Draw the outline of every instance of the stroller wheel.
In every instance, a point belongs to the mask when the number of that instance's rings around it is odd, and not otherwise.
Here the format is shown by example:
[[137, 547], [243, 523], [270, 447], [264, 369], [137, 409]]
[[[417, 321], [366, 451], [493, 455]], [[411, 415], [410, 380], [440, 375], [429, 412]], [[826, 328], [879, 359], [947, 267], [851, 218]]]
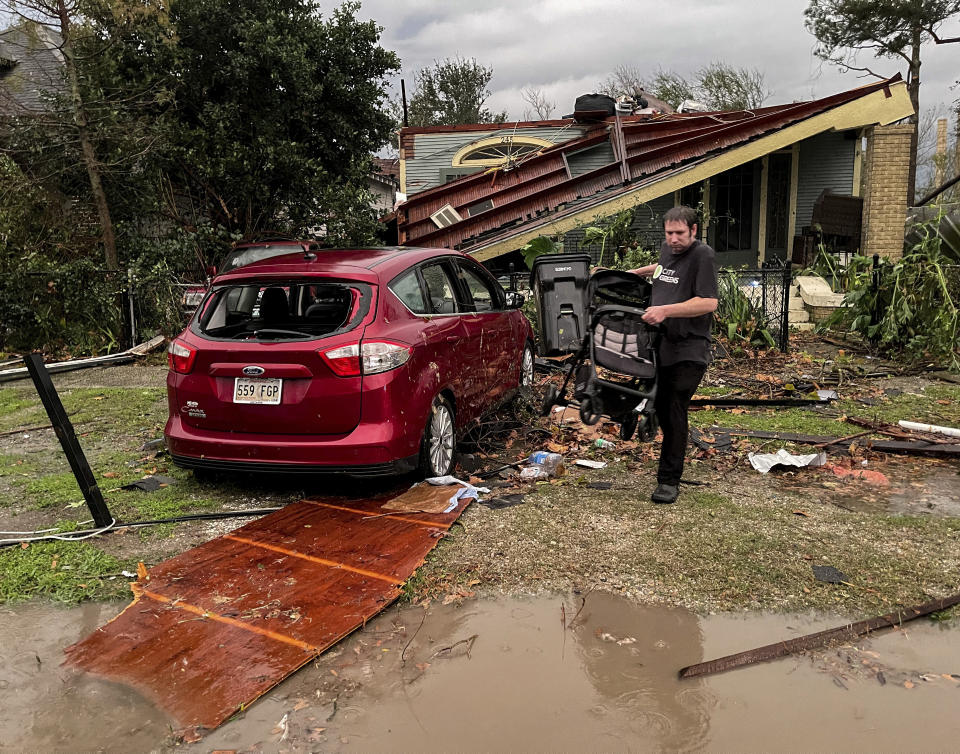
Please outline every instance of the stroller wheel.
[[637, 431], [637, 438], [639, 442], [649, 442], [653, 441], [656, 435], [658, 427], [657, 421], [655, 415], [646, 415], [641, 418]]
[[594, 425], [599, 421], [601, 414], [599, 407], [595, 407], [593, 399], [585, 397], [580, 400], [580, 410], [579, 408], [580, 417], [584, 424], [590, 425]]
[[638, 417], [636, 413], [632, 411], [622, 419], [620, 423], [620, 436], [622, 440], [627, 441], [631, 439], [638, 425]]
[[559, 395], [558, 389], [553, 385], [548, 385], [543, 399], [541, 404], [540, 415], [543, 416], [548, 416]]

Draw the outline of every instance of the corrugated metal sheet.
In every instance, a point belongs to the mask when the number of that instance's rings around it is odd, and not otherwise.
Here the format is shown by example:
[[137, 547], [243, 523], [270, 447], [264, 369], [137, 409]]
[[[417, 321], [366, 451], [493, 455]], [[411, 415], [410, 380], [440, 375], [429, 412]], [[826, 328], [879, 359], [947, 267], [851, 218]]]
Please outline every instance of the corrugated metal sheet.
[[[497, 230], [528, 222], [566, 202], [598, 195], [612, 188], [624, 185], [619, 163], [614, 162], [571, 177], [558, 167], [565, 154], [568, 158], [587, 146], [603, 143], [609, 147], [614, 122], [610, 121], [597, 133], [589, 133], [582, 138], [560, 144], [526, 160], [509, 171], [464, 178], [446, 187], [439, 187], [411, 197], [397, 214], [401, 243], [466, 248], [476, 243], [482, 234], [485, 239], [498, 234]], [[818, 100], [738, 112], [679, 114], [652, 117], [636, 116], [622, 120], [631, 185], [663, 171], [692, 163], [723, 150], [795, 123], [889, 86], [896, 78]], [[491, 199], [494, 209], [441, 230], [436, 228], [428, 216], [448, 202], [459, 208], [483, 199]]]
[[821, 134], [800, 143], [796, 224], [797, 230], [810, 225], [813, 207], [820, 194], [827, 188], [837, 194], [846, 195], [852, 193], [856, 142], [842, 133], [832, 132]]

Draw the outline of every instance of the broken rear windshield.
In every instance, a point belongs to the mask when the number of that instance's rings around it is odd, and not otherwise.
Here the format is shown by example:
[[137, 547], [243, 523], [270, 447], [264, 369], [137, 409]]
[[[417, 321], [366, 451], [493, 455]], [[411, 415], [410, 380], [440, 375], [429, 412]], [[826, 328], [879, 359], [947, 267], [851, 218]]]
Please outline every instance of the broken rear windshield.
[[292, 281], [247, 282], [239, 284], [215, 286], [193, 328], [201, 334], [212, 338], [244, 340], [248, 339], [271, 340], [316, 338], [350, 329], [362, 320], [370, 305], [371, 289], [367, 284], [341, 281], [296, 280]]

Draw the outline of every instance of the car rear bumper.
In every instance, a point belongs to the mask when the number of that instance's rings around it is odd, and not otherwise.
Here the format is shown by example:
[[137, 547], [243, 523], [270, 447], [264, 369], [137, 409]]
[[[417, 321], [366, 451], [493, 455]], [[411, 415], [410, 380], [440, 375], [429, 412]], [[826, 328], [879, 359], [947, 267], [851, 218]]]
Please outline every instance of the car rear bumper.
[[341, 473], [353, 476], [377, 476], [406, 473], [416, 468], [419, 455], [419, 438], [402, 433], [392, 423], [360, 424], [351, 433], [331, 436], [266, 434], [257, 435], [200, 429], [187, 425], [176, 415], [168, 420], [164, 433], [167, 447], [175, 463], [180, 467], [230, 471], [269, 471], [291, 473]]
[[386, 463], [345, 466], [309, 464], [301, 464], [241, 461], [209, 458], [196, 458], [171, 454], [172, 459], [177, 466], [188, 469], [197, 469], [226, 472], [244, 472], [296, 474], [312, 475], [317, 474], [339, 474], [361, 478], [368, 478], [401, 475], [415, 470], [418, 465], [418, 456], [416, 455]]

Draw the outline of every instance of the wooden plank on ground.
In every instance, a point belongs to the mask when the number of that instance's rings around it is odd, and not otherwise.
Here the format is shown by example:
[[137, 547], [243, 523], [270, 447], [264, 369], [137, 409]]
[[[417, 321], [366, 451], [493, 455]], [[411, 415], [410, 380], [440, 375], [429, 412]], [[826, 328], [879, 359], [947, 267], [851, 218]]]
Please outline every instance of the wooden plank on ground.
[[[463, 498], [450, 513], [408, 513], [382, 516], [384, 499], [349, 500], [308, 499], [298, 502], [160, 564], [132, 585], [135, 600], [116, 618], [66, 650], [66, 664], [136, 688], [168, 712], [183, 728], [212, 729], [259, 697], [277, 683], [373, 617], [399, 596], [403, 585], [471, 500]], [[435, 488], [434, 496], [450, 498], [458, 487]]]

